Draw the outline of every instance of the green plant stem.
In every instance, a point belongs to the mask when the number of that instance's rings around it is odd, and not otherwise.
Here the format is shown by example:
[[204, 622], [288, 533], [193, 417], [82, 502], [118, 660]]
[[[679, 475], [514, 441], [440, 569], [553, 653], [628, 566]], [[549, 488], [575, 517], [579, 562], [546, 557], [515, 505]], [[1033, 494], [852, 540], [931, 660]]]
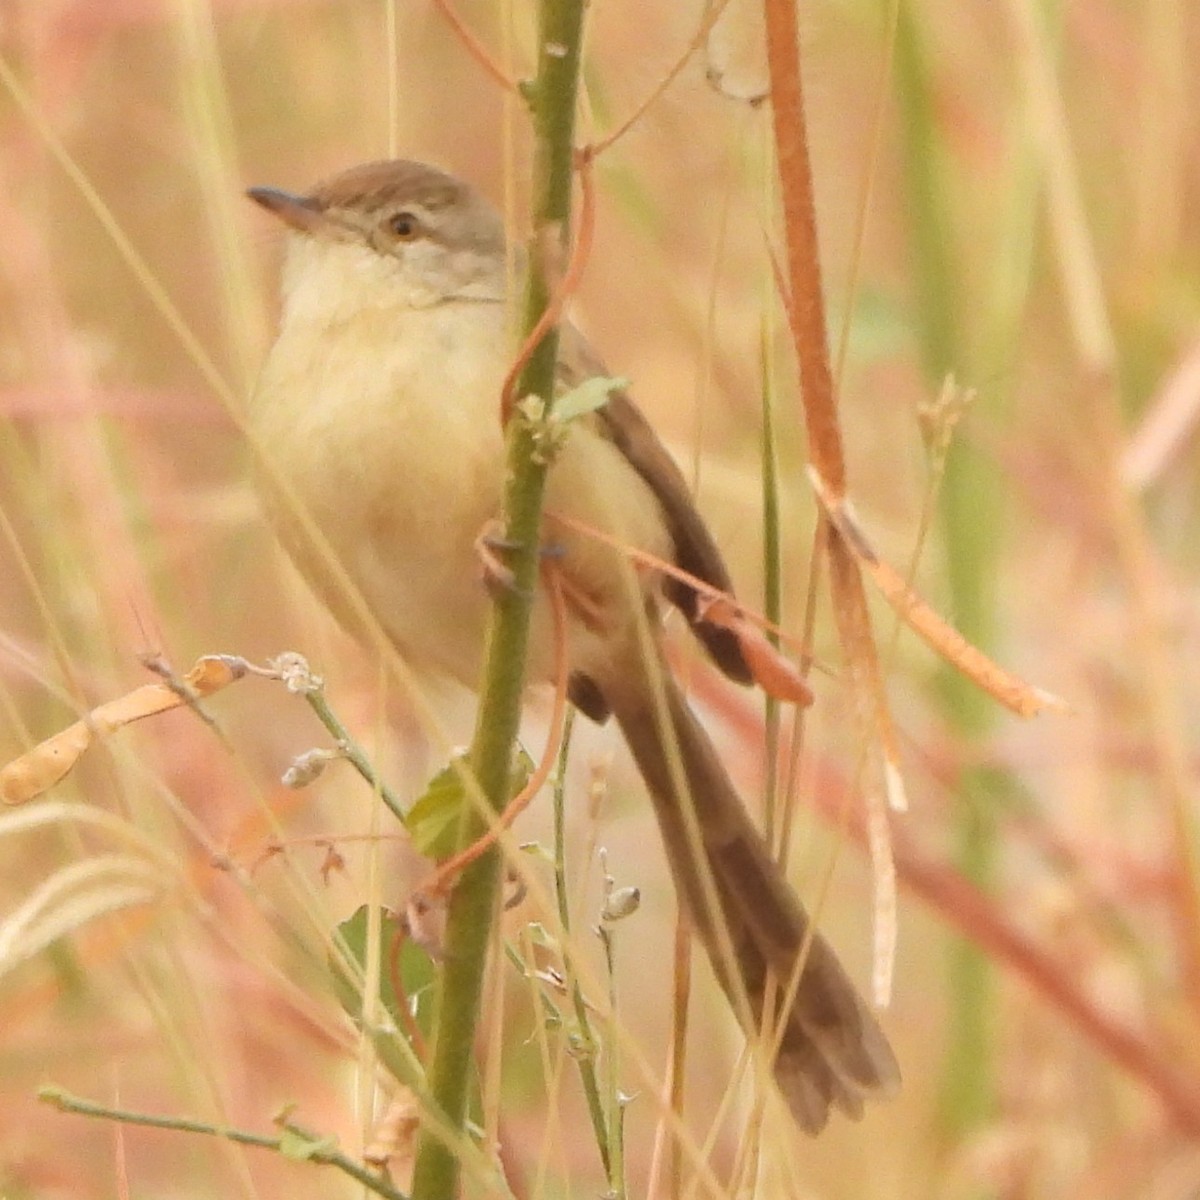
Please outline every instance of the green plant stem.
[[[948, 371], [961, 367], [963, 341], [958, 321], [960, 282], [953, 268], [953, 226], [948, 209], [948, 189], [934, 132], [938, 129], [929, 75], [915, 17], [902, 7], [897, 28], [897, 77], [905, 145], [905, 183], [913, 242], [919, 348], [929, 390], [936, 391]], [[961, 443], [946, 458], [941, 484], [941, 522], [946, 545], [948, 592], [955, 625], [972, 643], [987, 650], [992, 640], [996, 500], [985, 465]], [[948, 991], [951, 1001], [947, 1057], [944, 1064], [939, 1107], [944, 1135], [953, 1142], [985, 1120], [992, 1107], [994, 1090], [990, 1028], [993, 999], [992, 969], [986, 955], [968, 941], [958, 941], [950, 950]], [[975, 884], [985, 890], [993, 877], [996, 854], [995, 812], [1002, 800], [1005, 785], [999, 771], [968, 767], [958, 779], [957, 859], [961, 870]], [[940, 670], [935, 688], [945, 720], [967, 744], [974, 744], [991, 726], [992, 702], [948, 663]]]
[[[513, 751], [519, 725], [530, 617], [538, 577], [541, 511], [548, 463], [538, 451], [538, 427], [518, 407], [509, 423], [507, 473], [503, 512], [506, 560], [513, 582], [497, 595], [489, 625], [479, 715], [470, 755], [470, 768], [487, 803], [499, 813], [507, 802]], [[547, 252], [565, 258], [568, 245], [573, 159], [573, 138], [584, 6], [582, 0], [542, 0], [539, 11], [537, 79], [528, 94], [536, 137], [533, 224], [522, 328], [532, 332], [547, 306], [552, 286], [545, 259]], [[429, 1092], [450, 1128], [464, 1129], [472, 1058], [485, 963], [496, 907], [499, 872], [499, 851], [491, 850], [464, 871], [450, 897], [444, 942], [445, 967], [440, 980], [438, 1013], [429, 1076]], [[459, 1161], [452, 1147], [425, 1124], [422, 1128], [413, 1175], [413, 1200], [449, 1200], [458, 1194]], [[548, 410], [553, 401], [558, 347], [557, 329], [550, 330], [534, 350], [518, 378], [516, 397], [540, 397]], [[463, 844], [481, 832], [479, 817], [464, 821]]]
[[609, 986], [609, 1027], [607, 1041], [609, 1049], [607, 1074], [609, 1109], [607, 1124], [610, 1136], [611, 1163], [609, 1196], [616, 1200], [626, 1200], [624, 1160], [624, 1101], [619, 1089], [618, 1032], [618, 1011], [613, 934], [606, 921], [601, 920], [598, 929], [605, 955], [606, 975]]
[[368, 756], [329, 706], [322, 689], [304, 691], [304, 698], [320, 721], [336, 741], [339, 752], [358, 772], [402, 824], [406, 825], [406, 814], [398, 797], [377, 775]]
[[[569, 955], [564, 954], [563, 959], [577, 1027], [579, 1046], [573, 1054], [578, 1066], [581, 1081], [600, 1156], [612, 1193], [616, 1191], [612, 1170], [612, 1157], [609, 1146], [609, 1134], [595, 1068], [597, 1045], [582, 989], [571, 965]], [[568, 900], [565, 864], [565, 776], [574, 714], [574, 710], [568, 710], [557, 768], [553, 799], [555, 888], [558, 910], [564, 939], [570, 938], [570, 908]]]
[[278, 1126], [284, 1130], [284, 1136], [263, 1135], [184, 1118], [163, 1116], [113, 1108], [72, 1095], [53, 1085], [39, 1089], [38, 1099], [64, 1112], [131, 1125], [212, 1136], [236, 1143], [265, 1149], [336, 1168], [386, 1200], [406, 1200], [405, 1195], [392, 1187], [388, 1181], [332, 1147], [330, 1143], [296, 1125], [281, 1121]]

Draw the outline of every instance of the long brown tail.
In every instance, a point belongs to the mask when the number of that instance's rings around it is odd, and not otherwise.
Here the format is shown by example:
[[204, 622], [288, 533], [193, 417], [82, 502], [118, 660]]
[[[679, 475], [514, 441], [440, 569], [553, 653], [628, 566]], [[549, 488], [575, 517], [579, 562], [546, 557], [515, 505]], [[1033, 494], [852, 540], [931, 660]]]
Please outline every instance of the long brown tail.
[[[638, 659], [602, 688], [652, 796], [678, 892], [736, 1012], [744, 1012], [743, 993], [756, 1026], [761, 1020], [769, 988], [789, 985], [801, 953], [806, 956], [795, 1000], [784, 1024], [774, 1068], [776, 1082], [801, 1128], [813, 1135], [825, 1127], [832, 1104], [855, 1120], [862, 1116], [864, 1099], [892, 1094], [899, 1085], [899, 1070], [888, 1041], [826, 941], [810, 929], [809, 918], [756, 830], [710, 739], [667, 670], [661, 671], [666, 712], [655, 701], [649, 665]], [[705, 862], [696, 861], [683, 805], [691, 804], [699, 828]], [[671, 765], [676, 748], [690, 794], [680, 797]], [[728, 955], [722, 953], [717, 921], [726, 928], [737, 978], [731, 978]], [[719, 912], [713, 912], [707, 898], [715, 892]], [[705, 871], [711, 876], [712, 891], [705, 885]]]

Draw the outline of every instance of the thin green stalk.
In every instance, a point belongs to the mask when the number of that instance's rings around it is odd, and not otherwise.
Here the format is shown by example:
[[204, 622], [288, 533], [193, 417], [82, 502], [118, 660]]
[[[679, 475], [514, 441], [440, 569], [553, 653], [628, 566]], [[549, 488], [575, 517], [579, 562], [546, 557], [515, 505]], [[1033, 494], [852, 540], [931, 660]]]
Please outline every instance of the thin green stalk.
[[[609, 1134], [595, 1068], [597, 1045], [582, 989], [571, 965], [570, 955], [564, 954], [564, 966], [575, 1015], [579, 1045], [573, 1054], [579, 1070], [581, 1082], [601, 1159], [611, 1190], [615, 1190], [612, 1174], [612, 1158], [609, 1145]], [[555, 891], [564, 940], [570, 937], [570, 919], [565, 866], [565, 778], [574, 714], [574, 709], [568, 711], [557, 768], [553, 799]]]
[[304, 698], [320, 721], [334, 738], [340, 753], [358, 772], [402, 824], [406, 824], [406, 814], [398, 797], [377, 775], [367, 754], [351, 735], [329, 705], [322, 688], [305, 691]]
[[[504, 541], [513, 584], [500, 592], [492, 609], [478, 719], [469, 762], [483, 795], [497, 813], [507, 801], [523, 693], [530, 615], [538, 578], [541, 510], [548, 464], [537, 443], [542, 426], [519, 404], [509, 424], [507, 478], [503, 507]], [[539, 12], [537, 78], [527, 95], [535, 128], [534, 217], [523, 318], [526, 334], [535, 328], [547, 306], [552, 286], [544, 256], [548, 250], [565, 257], [568, 245], [574, 146], [573, 139], [584, 6], [582, 0], [542, 0]], [[441, 1115], [453, 1129], [464, 1128], [483, 973], [496, 909], [499, 872], [499, 852], [492, 849], [465, 870], [450, 897], [444, 942], [445, 964], [440, 983], [437, 1021], [428, 1086]], [[458, 1194], [459, 1161], [452, 1148], [426, 1125], [421, 1133], [413, 1176], [413, 1200], [448, 1200]], [[558, 347], [557, 329], [551, 329], [534, 350], [517, 381], [516, 397], [540, 397], [548, 411], [553, 401]], [[464, 821], [463, 844], [481, 833], [481, 821], [476, 815]]]
[[611, 1163], [609, 1196], [614, 1200], [627, 1200], [624, 1164], [624, 1100], [619, 1087], [619, 1065], [617, 1050], [619, 1045], [618, 1012], [613, 934], [608, 922], [602, 919], [597, 927], [605, 954], [606, 974], [609, 985], [609, 1031], [607, 1040], [609, 1048], [607, 1077], [609, 1109], [607, 1123], [610, 1137]]
[[323, 1138], [289, 1122], [280, 1120], [281, 1136], [264, 1135], [185, 1118], [162, 1116], [114, 1108], [75, 1096], [57, 1087], [47, 1086], [39, 1089], [38, 1098], [64, 1112], [131, 1125], [212, 1136], [240, 1144], [270, 1150], [292, 1158], [333, 1166], [386, 1200], [407, 1200], [403, 1193], [392, 1187], [388, 1181], [337, 1150], [332, 1139]]
[[[952, 222], [948, 208], [948, 182], [941, 161], [932, 87], [915, 18], [907, 6], [902, 6], [897, 27], [897, 82], [905, 143], [905, 180], [913, 243], [919, 347], [927, 385], [935, 393], [950, 370], [963, 370], [963, 338], [959, 323], [961, 282], [954, 268]], [[968, 640], [986, 650], [991, 643], [994, 621], [992, 596], [998, 503], [986, 464], [961, 442], [943, 461], [940, 513], [946, 548], [948, 594], [954, 623]], [[948, 985], [951, 1019], [940, 1106], [944, 1133], [954, 1140], [984, 1120], [993, 1105], [994, 1086], [990, 1021], [994, 1003], [991, 965], [986, 956], [968, 942], [958, 941], [951, 950]], [[968, 767], [958, 779], [958, 865], [971, 880], [986, 890], [993, 876], [996, 853], [995, 814], [1008, 787], [998, 772]], [[992, 701], [951, 666], [944, 665], [935, 686], [944, 718], [966, 743], [977, 741], [992, 723]]]

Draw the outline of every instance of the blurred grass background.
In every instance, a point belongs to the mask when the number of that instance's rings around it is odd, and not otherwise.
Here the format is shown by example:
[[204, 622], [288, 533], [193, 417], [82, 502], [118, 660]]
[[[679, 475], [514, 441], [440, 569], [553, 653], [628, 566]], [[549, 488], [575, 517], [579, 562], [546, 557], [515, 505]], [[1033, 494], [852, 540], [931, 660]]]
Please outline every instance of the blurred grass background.
[[[1200, 17], [1185, 0], [911, 2], [898, 15], [862, 0], [824, 0], [801, 11], [826, 282], [834, 337], [850, 323], [841, 399], [854, 505], [881, 551], [902, 566], [923, 541], [916, 582], [962, 630], [1020, 673], [1070, 700], [1074, 713], [1021, 724], [953, 678], [909, 635], [888, 659], [913, 811], [898, 821], [925, 883], [903, 871], [895, 1004], [886, 1016], [907, 1080], [901, 1098], [811, 1143], [793, 1143], [780, 1122], [759, 1194], [833, 1197], [1193, 1197], [1200, 1189], [1200, 934], [1194, 839], [1197, 687], [1195, 413], [1200, 384], [1197, 104]], [[138, 656], [159, 653], [182, 672], [199, 653], [304, 651], [327, 679], [335, 703], [401, 791], [412, 795], [439, 761], [401, 694], [322, 615], [280, 562], [257, 515], [239, 423], [273, 324], [278, 235], [240, 194], [251, 183], [300, 188], [345, 165], [394, 152], [438, 162], [520, 209], [529, 149], [520, 112], [472, 60], [432, 1], [211, 0], [9, 0], [0, 10], [0, 707], [0, 762], [147, 679]], [[301, 1165], [180, 1135], [119, 1129], [53, 1113], [33, 1098], [45, 1080], [116, 1104], [264, 1129], [282, 1103], [353, 1151], [370, 1135], [373, 1072], [335, 1000], [324, 961], [329, 930], [369, 895], [394, 903], [421, 868], [367, 841], [338, 842], [347, 865], [324, 880], [319, 840], [389, 830], [345, 767], [300, 794], [275, 783], [292, 755], [328, 740], [301, 703], [277, 686], [249, 679], [208, 703], [216, 728], [178, 711], [112, 737], [48, 797], [0, 822], [0, 1177], [5, 1195], [284, 1194], [342, 1184]], [[761, 335], [767, 323], [783, 481], [785, 618], [802, 616], [812, 524], [794, 387], [766, 246], [777, 244], [763, 87], [749, 6], [734, 6], [669, 89], [598, 162], [598, 237], [575, 314], [687, 466], [746, 598], [760, 597]], [[610, 732], [582, 733], [571, 823], [577, 937], [587, 940], [598, 902], [597, 842], [618, 882], [643, 886], [644, 910], [616, 929], [619, 1002], [631, 1034], [660, 1069], [669, 1037], [671, 899], [649, 814]], [[502, 1155], [518, 1196], [590, 1195], [603, 1181], [561, 1037], [539, 1048], [530, 987], [514, 978], [492, 1005]], [[608, 0], [590, 13], [585, 137], [601, 137], [652, 92], [696, 34], [702, 8]], [[818, 696], [805, 739], [807, 788], [844, 790], [859, 753], [827, 613], [820, 614]], [[688, 1113], [702, 1137], [724, 1094], [740, 1041], [699, 966]], [[860, 978], [869, 977], [871, 881], [857, 854], [843, 849], [821, 922]], [[697, 681], [748, 796], [762, 785], [758, 700], [728, 694]], [[461, 2], [457, 10], [516, 75], [527, 66], [533, 7]], [[923, 417], [948, 374], [978, 394], [957, 429], [944, 472], [931, 469]], [[655, 1105], [633, 1077], [627, 1117], [630, 1193], [645, 1194], [655, 1130]], [[811, 897], [837, 838], [805, 816], [793, 874]], [[72, 819], [55, 801], [112, 814], [157, 847]], [[153, 874], [155, 903], [119, 908], [132, 865]], [[724, 1177], [739, 1154], [737, 1124], [717, 1129], [711, 1160]], [[448, 729], [465, 738], [470, 722], [461, 696], [437, 695]], [[171, 317], [111, 233], [115, 226], [173, 310]], [[598, 814], [581, 799], [595, 770], [608, 781]], [[518, 907], [505, 923], [513, 938], [537, 913]], [[522, 834], [546, 839], [544, 812]], [[954, 893], [960, 874], [986, 891]]]

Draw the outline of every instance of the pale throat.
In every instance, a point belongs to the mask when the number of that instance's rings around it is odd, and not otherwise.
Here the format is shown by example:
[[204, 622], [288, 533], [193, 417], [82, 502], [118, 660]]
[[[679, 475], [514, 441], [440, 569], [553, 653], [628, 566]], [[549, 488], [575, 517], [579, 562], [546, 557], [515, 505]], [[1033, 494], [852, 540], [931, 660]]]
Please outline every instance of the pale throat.
[[458, 300], [503, 305], [508, 295], [503, 261], [468, 248], [453, 250], [426, 244], [407, 247], [403, 256], [382, 253], [362, 241], [298, 234], [290, 235], [282, 278], [283, 324], [327, 329], [351, 322], [361, 313], [385, 310], [423, 310]]

